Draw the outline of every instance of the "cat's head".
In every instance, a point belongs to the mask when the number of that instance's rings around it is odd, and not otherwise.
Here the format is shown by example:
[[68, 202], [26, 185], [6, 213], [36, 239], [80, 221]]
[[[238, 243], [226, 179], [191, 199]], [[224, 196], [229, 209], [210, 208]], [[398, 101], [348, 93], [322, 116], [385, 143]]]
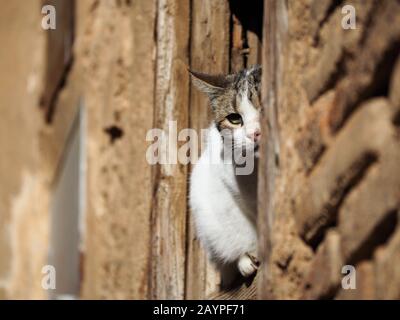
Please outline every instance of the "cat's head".
[[261, 104], [260, 100], [261, 74], [261, 67], [257, 65], [234, 74], [224, 75], [212, 75], [190, 71], [193, 82], [198, 89], [208, 95], [213, 112], [216, 125], [220, 132], [230, 132], [233, 139], [234, 147], [249, 148], [257, 149], [261, 137], [260, 124], [260, 114]]

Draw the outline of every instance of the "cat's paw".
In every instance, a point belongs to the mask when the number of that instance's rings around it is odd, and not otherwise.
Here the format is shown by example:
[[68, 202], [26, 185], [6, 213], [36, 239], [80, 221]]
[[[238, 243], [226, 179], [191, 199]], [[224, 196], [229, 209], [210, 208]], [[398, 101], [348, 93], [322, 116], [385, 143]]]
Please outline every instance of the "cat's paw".
[[248, 277], [252, 275], [257, 271], [259, 264], [257, 259], [253, 256], [251, 256], [247, 254], [245, 254], [239, 258], [238, 263], [237, 263], [239, 271], [243, 277]]

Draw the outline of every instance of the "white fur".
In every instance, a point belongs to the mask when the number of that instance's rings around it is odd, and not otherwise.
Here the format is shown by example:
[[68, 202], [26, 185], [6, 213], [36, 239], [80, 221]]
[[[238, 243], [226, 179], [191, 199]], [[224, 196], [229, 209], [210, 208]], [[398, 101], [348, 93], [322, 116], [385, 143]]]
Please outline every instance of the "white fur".
[[247, 255], [244, 255], [240, 257], [238, 261], [238, 268], [243, 277], [247, 277], [253, 274], [258, 268], [258, 267], [252, 259]]
[[[248, 258], [239, 259], [249, 253], [257, 250], [256, 218], [256, 181], [257, 172], [255, 167], [251, 175], [239, 176], [235, 175], [235, 165], [224, 162], [220, 156], [223, 150], [223, 144], [221, 136], [214, 124], [209, 128], [206, 147], [203, 153], [194, 167], [191, 177], [190, 192], [190, 204], [192, 213], [194, 217], [198, 237], [213, 261], [225, 263], [238, 263], [239, 270], [246, 276], [255, 271]], [[245, 141], [254, 147], [252, 140], [247, 138], [244, 129], [237, 129], [233, 131], [235, 144], [241, 144]]]
[[247, 87], [244, 93], [241, 98], [241, 100], [239, 106], [239, 111], [242, 117], [245, 129], [244, 129], [247, 137], [251, 138], [253, 134], [257, 131], [260, 131], [259, 113], [254, 107], [250, 100], [248, 99], [247, 92], [248, 90]]

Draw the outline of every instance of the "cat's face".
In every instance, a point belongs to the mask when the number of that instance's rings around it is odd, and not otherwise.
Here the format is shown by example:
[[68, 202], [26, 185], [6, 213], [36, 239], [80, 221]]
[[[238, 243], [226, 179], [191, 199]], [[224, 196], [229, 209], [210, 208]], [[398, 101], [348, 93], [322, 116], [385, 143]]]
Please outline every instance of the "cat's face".
[[191, 72], [194, 84], [209, 96], [216, 124], [221, 133], [225, 135], [230, 134], [233, 140], [234, 149], [255, 149], [257, 152], [259, 141], [261, 136], [260, 125], [260, 107], [261, 109], [260, 96], [261, 66], [255, 66], [248, 69], [245, 69], [235, 74], [224, 76], [220, 76], [208, 75], [195, 72]]

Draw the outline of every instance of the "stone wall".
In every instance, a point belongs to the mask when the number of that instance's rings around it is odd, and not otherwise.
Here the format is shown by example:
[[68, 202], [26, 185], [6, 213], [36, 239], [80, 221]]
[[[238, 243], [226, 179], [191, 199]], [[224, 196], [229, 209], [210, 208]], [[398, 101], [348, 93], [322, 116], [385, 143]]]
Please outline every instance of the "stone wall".
[[[399, 255], [400, 161], [399, 101], [398, 94], [400, 87], [400, 1], [357, 1], [305, 0], [299, 1], [266, 1], [264, 65], [266, 119], [265, 127], [269, 132], [265, 147], [266, 156], [263, 162], [261, 189], [260, 227], [262, 231], [261, 250], [264, 262], [260, 284], [260, 298], [350, 299], [355, 298], [400, 298], [400, 274], [395, 267]], [[353, 265], [356, 271], [357, 290], [344, 290], [341, 285], [343, 265]], [[356, 29], [343, 29], [341, 23], [343, 16], [342, 7], [350, 3], [356, 11]]]

